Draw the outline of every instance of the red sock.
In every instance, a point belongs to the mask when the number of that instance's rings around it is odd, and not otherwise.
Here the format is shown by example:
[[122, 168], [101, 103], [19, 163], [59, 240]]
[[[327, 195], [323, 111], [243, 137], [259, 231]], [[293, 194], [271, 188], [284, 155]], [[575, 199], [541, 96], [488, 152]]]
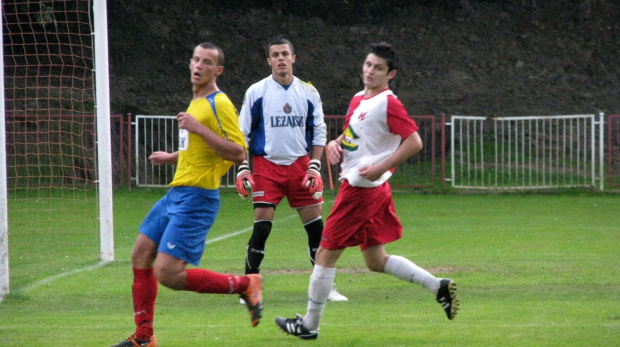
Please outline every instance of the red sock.
[[153, 328], [154, 308], [158, 290], [158, 284], [153, 272], [152, 268], [143, 269], [139, 268], [133, 268], [134, 280], [132, 288], [134, 312], [134, 316], [136, 327], [136, 337], [142, 340], [148, 340], [153, 334]]
[[240, 293], [246, 290], [249, 284], [249, 279], [245, 276], [238, 276], [223, 274], [199, 268], [187, 269], [187, 275], [186, 290], [201, 293], [214, 293], [225, 294]]

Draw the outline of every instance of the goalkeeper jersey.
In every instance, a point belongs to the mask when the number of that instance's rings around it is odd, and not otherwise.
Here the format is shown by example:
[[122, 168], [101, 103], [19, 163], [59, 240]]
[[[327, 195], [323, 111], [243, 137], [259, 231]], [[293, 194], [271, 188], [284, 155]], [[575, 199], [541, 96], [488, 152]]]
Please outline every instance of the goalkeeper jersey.
[[308, 154], [312, 146], [324, 146], [326, 142], [326, 128], [323, 117], [323, 111], [319, 93], [313, 86], [294, 77], [291, 86], [281, 86], [271, 75], [250, 86], [246, 92], [239, 117], [240, 127], [245, 137], [251, 154], [257, 156], [261, 156], [278, 165], [290, 165], [298, 158]]
[[340, 181], [346, 179], [350, 185], [360, 187], [376, 187], [387, 181], [391, 176], [395, 169], [388, 170], [377, 181], [369, 181], [359, 175], [359, 169], [365, 166], [379, 163], [393, 153], [400, 145], [401, 141], [405, 139], [418, 130], [418, 126], [408, 115], [406, 110], [400, 101], [389, 88], [365, 99], [363, 91], [357, 93], [351, 100], [345, 120], [342, 144], [343, 152], [343, 160], [341, 167]]
[[[179, 153], [176, 171], [170, 186], [189, 186], [207, 189], [215, 189], [219, 187], [221, 178], [229, 169], [233, 163], [222, 158], [198, 135], [179, 128]], [[218, 91], [204, 98], [192, 100], [186, 112], [192, 115], [202, 124], [219, 136], [240, 145], [245, 149], [245, 141], [239, 128], [237, 110], [224, 92]]]

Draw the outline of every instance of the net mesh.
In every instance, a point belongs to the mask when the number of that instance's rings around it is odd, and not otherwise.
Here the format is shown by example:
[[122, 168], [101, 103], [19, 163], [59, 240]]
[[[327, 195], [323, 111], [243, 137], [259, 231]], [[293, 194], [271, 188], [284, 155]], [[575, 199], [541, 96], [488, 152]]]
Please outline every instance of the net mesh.
[[97, 256], [98, 242], [95, 130], [93, 76], [93, 54], [90, 1], [54, 1], [50, 2], [16, 0], [2, 3], [3, 14], [7, 165], [9, 209], [9, 231], [12, 283], [19, 282], [19, 275], [29, 270], [15, 271], [19, 267], [39, 267], [43, 258], [53, 273], [58, 270], [54, 263], [64, 268], [82, 258]]

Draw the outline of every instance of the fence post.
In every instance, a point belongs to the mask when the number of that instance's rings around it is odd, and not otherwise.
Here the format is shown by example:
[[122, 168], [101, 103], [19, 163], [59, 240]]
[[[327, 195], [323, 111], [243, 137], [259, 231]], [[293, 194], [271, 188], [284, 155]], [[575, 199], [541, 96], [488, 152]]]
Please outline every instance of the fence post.
[[133, 147], [132, 140], [133, 136], [132, 127], [133, 122], [132, 117], [132, 113], [126, 113], [126, 120], [124, 124], [127, 128], [126, 134], [127, 138], [126, 155], [127, 161], [126, 165], [127, 169], [127, 185], [129, 190], [131, 190], [132, 186], [133, 179], [132, 175], [133, 169]]
[[441, 115], [441, 152], [441, 188], [445, 190], [446, 174], [446, 120], [446, 116], [444, 112]]
[[599, 165], [600, 191], [604, 191], [604, 180], [605, 182], [604, 175], [604, 113], [599, 111]]

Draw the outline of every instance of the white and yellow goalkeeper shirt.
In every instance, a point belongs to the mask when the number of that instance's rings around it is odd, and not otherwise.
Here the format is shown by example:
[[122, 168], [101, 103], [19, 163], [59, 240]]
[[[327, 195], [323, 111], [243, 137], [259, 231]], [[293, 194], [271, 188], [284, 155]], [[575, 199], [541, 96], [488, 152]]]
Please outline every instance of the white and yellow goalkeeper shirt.
[[261, 156], [278, 165], [289, 165], [299, 158], [308, 154], [312, 146], [324, 146], [326, 142], [326, 129], [320, 96], [317, 90], [313, 86], [294, 77], [291, 86], [282, 86], [270, 76], [250, 86], [246, 92], [240, 114], [239, 123], [248, 145], [249, 150], [252, 155]]
[[343, 160], [341, 167], [340, 181], [346, 179], [352, 186], [363, 187], [377, 187], [387, 181], [391, 176], [395, 168], [385, 172], [377, 181], [370, 181], [359, 175], [359, 169], [365, 166], [378, 163], [396, 151], [402, 141], [418, 130], [418, 126], [408, 115], [406, 110], [400, 101], [390, 89], [386, 89], [370, 97], [364, 99], [364, 91], [358, 92], [351, 100], [344, 123], [344, 135], [342, 143], [343, 153]]

